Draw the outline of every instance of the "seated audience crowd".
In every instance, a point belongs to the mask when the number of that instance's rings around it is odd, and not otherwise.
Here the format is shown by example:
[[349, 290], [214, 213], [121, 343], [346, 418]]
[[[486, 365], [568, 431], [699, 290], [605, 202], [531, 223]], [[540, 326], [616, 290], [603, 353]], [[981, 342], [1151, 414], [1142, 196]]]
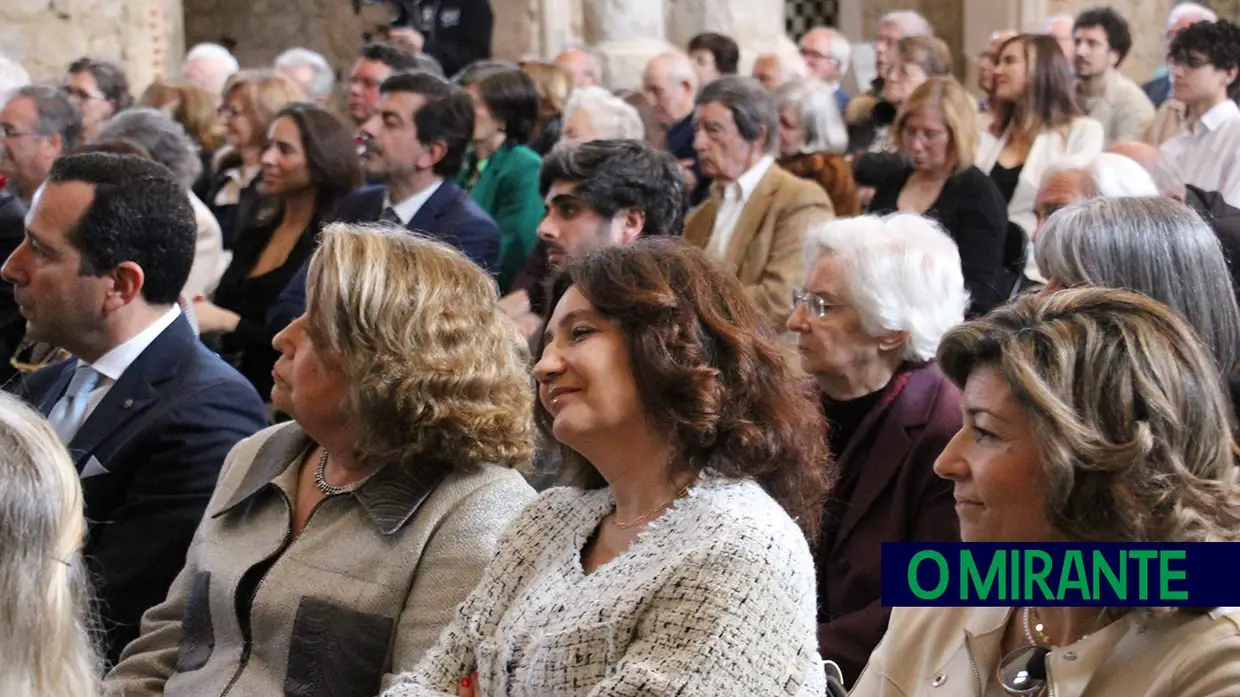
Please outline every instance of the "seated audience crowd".
[[[1213, 697], [1240, 695], [1240, 609], [1228, 607], [890, 607], [883, 604], [883, 543], [1240, 543], [1240, 74], [1240, 28], [1221, 10], [1181, 1], [1154, 36], [1110, 6], [1034, 19], [1033, 28], [990, 26], [967, 88], [949, 43], [959, 32], [907, 9], [881, 15], [866, 51], [837, 28], [820, 26], [751, 52], [715, 31], [617, 63], [580, 46], [514, 63], [489, 57], [493, 12], [452, 0], [388, 26], [342, 65], [304, 47], [290, 47], [268, 65], [243, 65], [221, 44], [192, 46], [178, 75], [133, 87], [119, 62], [85, 55], [43, 83], [0, 55], [0, 535], [9, 553], [0, 562], [0, 695], [18, 697], [265, 695], [392, 697], [862, 696]], [[1130, 55], [1165, 58], [1153, 76], [1135, 74]]]

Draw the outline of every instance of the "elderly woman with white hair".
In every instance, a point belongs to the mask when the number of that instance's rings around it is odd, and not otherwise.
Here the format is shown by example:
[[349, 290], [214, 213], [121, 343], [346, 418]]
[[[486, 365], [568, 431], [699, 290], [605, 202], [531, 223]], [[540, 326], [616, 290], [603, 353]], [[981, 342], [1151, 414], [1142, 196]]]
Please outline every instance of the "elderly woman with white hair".
[[870, 215], [830, 222], [808, 232], [806, 243], [806, 289], [793, 292], [794, 311], [786, 326], [797, 334], [802, 369], [814, 379], [829, 426], [825, 437], [838, 471], [838, 482], [826, 506], [817, 548], [819, 648], [823, 657], [838, 663], [846, 683], [855, 680], [886, 629], [890, 611], [881, 604], [881, 542], [958, 540], [958, 530], [950, 484], [934, 475], [933, 462], [960, 427], [959, 392], [941, 373], [933, 361], [941, 336], [963, 320], [968, 299], [956, 244], [934, 221], [918, 215], [897, 214], [884, 217]]
[[779, 114], [779, 165], [793, 174], [820, 184], [831, 200], [836, 215], [842, 217], [854, 216], [860, 213], [861, 207], [851, 165], [845, 156], [848, 146], [848, 132], [833, 89], [829, 84], [816, 79], [793, 79], [773, 91]]
[[642, 140], [645, 134], [643, 122], [636, 108], [601, 86], [577, 87], [571, 94], [563, 111], [563, 130], [559, 141], [559, 145], [573, 145], [596, 140], [625, 139]]

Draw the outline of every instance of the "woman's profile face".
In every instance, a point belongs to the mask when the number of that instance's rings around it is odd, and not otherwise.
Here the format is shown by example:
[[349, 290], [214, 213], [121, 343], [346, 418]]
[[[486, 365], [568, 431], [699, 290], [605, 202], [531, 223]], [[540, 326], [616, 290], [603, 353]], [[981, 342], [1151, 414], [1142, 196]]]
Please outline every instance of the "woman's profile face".
[[338, 425], [348, 385], [343, 372], [335, 361], [329, 360], [310, 337], [308, 331], [308, 315], [303, 314], [273, 338], [273, 345], [281, 354], [272, 371], [274, 377], [271, 399], [275, 406], [292, 416], [303, 428], [312, 433], [318, 428]]
[[902, 105], [912, 92], [927, 80], [928, 76], [923, 67], [915, 62], [900, 59], [894, 64], [884, 87], [883, 98], [894, 106]]
[[591, 302], [574, 286], [565, 293], [558, 303], [547, 325], [543, 352], [534, 369], [539, 384], [538, 395], [540, 402], [553, 419], [552, 433], [559, 442], [581, 453], [601, 447], [617, 447], [626, 434], [644, 428], [644, 418], [631, 366], [625, 335], [616, 321], [597, 312]]
[[1002, 48], [994, 74], [994, 90], [996, 98], [1004, 101], [1013, 102], [1018, 101], [1025, 92], [1028, 80], [1028, 69], [1023, 50], [1023, 46], [1020, 41], [1011, 41]]
[[476, 142], [489, 140], [502, 130], [502, 125], [495, 118], [482, 96], [481, 91], [477, 85], [471, 85], [466, 88], [472, 99], [475, 110], [475, 126], [473, 140]]
[[268, 131], [267, 144], [261, 157], [262, 169], [261, 190], [265, 195], [278, 196], [301, 190], [312, 185], [302, 135], [294, 119], [288, 116], [283, 116], [274, 120]]
[[1014, 398], [1007, 380], [995, 368], [979, 367], [970, 374], [961, 396], [962, 426], [933, 464], [936, 474], [953, 482], [962, 541], [1003, 543], [1063, 541], [1064, 537], [1051, 525], [1046, 514], [1047, 486], [1038, 458], [1037, 442], [1029, 413]]

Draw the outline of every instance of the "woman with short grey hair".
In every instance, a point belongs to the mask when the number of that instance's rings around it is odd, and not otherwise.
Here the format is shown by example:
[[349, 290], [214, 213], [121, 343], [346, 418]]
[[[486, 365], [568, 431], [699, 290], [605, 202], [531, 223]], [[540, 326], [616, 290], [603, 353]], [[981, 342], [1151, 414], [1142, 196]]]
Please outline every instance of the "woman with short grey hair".
[[[889, 613], [880, 603], [881, 542], [957, 541], [958, 535], [951, 485], [933, 474], [934, 461], [960, 427], [959, 392], [941, 373], [933, 360], [943, 334], [963, 320], [968, 300], [957, 246], [937, 223], [919, 215], [897, 214], [884, 217], [870, 215], [833, 221], [809, 230], [805, 245], [806, 287], [793, 293], [794, 311], [786, 326], [797, 334], [802, 369], [813, 378], [829, 425], [824, 435], [839, 476], [824, 516], [817, 550], [819, 647], [823, 657], [838, 664], [846, 684], [855, 680], [886, 629]], [[848, 558], [847, 566], [830, 562]]]
[[195, 212], [197, 235], [194, 262], [182, 293], [187, 298], [213, 293], [231, 259], [231, 253], [224, 250], [221, 228], [208, 206], [190, 191], [203, 170], [197, 146], [181, 126], [164, 111], [148, 107], [129, 108], [115, 115], [104, 124], [94, 142], [99, 144], [125, 142], [137, 145], [148, 153], [151, 159], [169, 168], [184, 187]]
[[635, 107], [601, 87], [590, 86], [575, 89], [571, 94], [563, 111], [563, 130], [558, 145], [574, 145], [595, 140], [624, 139], [640, 140], [644, 138], [644, 126], [640, 115]]
[[779, 165], [793, 174], [820, 184], [831, 199], [836, 215], [843, 217], [857, 215], [861, 208], [851, 165], [845, 157], [848, 145], [848, 132], [832, 87], [817, 79], [794, 79], [773, 91], [779, 117]]
[[1159, 301], [1182, 315], [1210, 350], [1223, 374], [1231, 383], [1233, 402], [1237, 394], [1237, 368], [1240, 363], [1240, 314], [1223, 250], [1211, 228], [1189, 207], [1166, 197], [1120, 197], [1093, 199], [1068, 206], [1051, 215], [1035, 240], [1035, 253], [1038, 267], [1048, 280], [1047, 291], [1068, 287], [1095, 286], [1133, 290]]

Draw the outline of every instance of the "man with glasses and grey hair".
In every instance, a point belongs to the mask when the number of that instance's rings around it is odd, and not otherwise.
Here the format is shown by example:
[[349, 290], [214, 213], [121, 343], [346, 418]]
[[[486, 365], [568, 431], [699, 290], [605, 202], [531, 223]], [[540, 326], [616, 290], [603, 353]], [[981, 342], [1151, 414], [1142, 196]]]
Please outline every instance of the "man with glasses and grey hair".
[[685, 227], [686, 240], [705, 249], [741, 280], [747, 294], [776, 328], [782, 328], [791, 312], [791, 290], [801, 285], [804, 275], [802, 245], [807, 227], [813, 222], [834, 216], [832, 206], [824, 190], [815, 183], [795, 177], [773, 162], [778, 138], [778, 117], [774, 97], [754, 79], [729, 75], [707, 85], [698, 93], [694, 118], [695, 136], [693, 144], [704, 176], [714, 180], [709, 198], [689, 214]]
[[841, 113], [846, 110], [850, 97], [842, 89], [840, 83], [849, 70], [852, 50], [848, 38], [834, 28], [818, 26], [808, 31], [799, 42], [800, 53], [807, 65], [810, 76], [821, 81], [832, 89]]
[[76, 146], [82, 135], [83, 127], [79, 112], [64, 93], [52, 87], [41, 85], [30, 85], [18, 89], [0, 111], [0, 171], [11, 189], [27, 206], [40, 185], [44, 182], [53, 162]]

